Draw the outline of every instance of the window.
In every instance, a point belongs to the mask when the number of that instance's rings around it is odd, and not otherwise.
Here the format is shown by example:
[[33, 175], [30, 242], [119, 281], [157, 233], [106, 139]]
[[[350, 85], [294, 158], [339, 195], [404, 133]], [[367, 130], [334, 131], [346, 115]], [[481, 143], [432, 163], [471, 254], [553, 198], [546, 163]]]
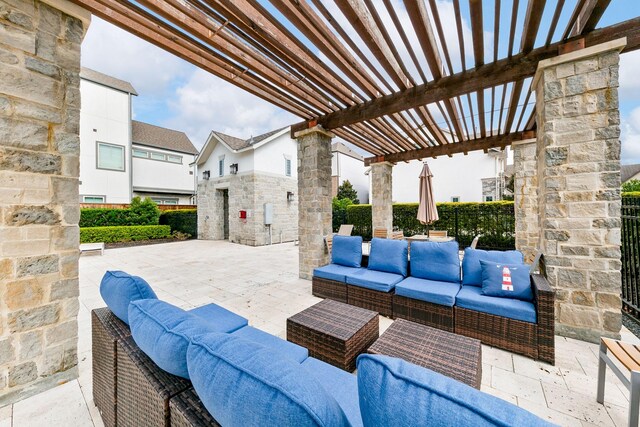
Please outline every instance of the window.
[[458, 203], [456, 202], [460, 202], [460, 196], [452, 196], [451, 198], [451, 202]]
[[144, 158], [148, 158], [150, 153], [144, 150], [137, 149], [133, 148], [135, 149], [132, 149], [132, 153], [133, 157]]
[[285, 175], [287, 176], [291, 176], [292, 171], [291, 170], [291, 159], [287, 158], [285, 158]]
[[156, 203], [156, 204], [161, 205], [177, 205], [178, 203], [178, 199], [174, 198], [156, 198], [154, 197], [150, 199]]
[[182, 158], [181, 156], [171, 155], [167, 155], [167, 160], [168, 162], [181, 164], [182, 162]]
[[219, 159], [219, 175], [220, 177], [224, 176], [224, 157]]
[[486, 202], [490, 202], [494, 201], [493, 196], [484, 196], [484, 201]]
[[102, 169], [120, 171], [125, 171], [125, 148], [122, 146], [98, 142], [97, 145], [97, 168]]
[[156, 160], [166, 161], [166, 155], [161, 153], [153, 152], [151, 152], [151, 159]]
[[83, 196], [83, 203], [105, 203], [105, 197], [103, 196]]

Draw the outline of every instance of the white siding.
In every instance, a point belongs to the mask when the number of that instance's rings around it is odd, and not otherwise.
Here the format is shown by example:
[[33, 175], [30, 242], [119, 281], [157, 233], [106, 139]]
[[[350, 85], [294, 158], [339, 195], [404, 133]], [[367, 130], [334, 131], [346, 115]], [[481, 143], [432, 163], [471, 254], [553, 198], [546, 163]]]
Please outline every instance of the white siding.
[[332, 175], [336, 175], [339, 176], [339, 186], [347, 179], [358, 193], [358, 198], [361, 204], [365, 204], [369, 202], [369, 179], [365, 172], [364, 162], [339, 152], [334, 152], [332, 160]]
[[203, 173], [208, 170], [210, 171], [210, 179], [214, 179], [219, 177], [219, 160], [221, 155], [225, 155], [224, 162], [224, 176], [230, 175], [230, 170], [229, 166], [234, 163], [238, 163], [238, 173], [242, 173], [249, 172], [254, 170], [254, 165], [253, 150], [249, 150], [241, 153], [234, 153], [219, 141], [204, 164], [198, 166], [198, 181], [203, 180]]
[[194, 176], [189, 173], [193, 167], [189, 166], [194, 160], [194, 156], [190, 154], [181, 153], [133, 144], [133, 147], [143, 150], [153, 152], [173, 155], [182, 157], [182, 164], [179, 164], [156, 160], [133, 157], [133, 188], [144, 188], [188, 191], [194, 194]]
[[[125, 93], [81, 79], [80, 87], [82, 98], [82, 106], [80, 114], [80, 195], [87, 195], [106, 196], [106, 203], [128, 203], [130, 199], [130, 122], [129, 95]], [[125, 171], [117, 171], [97, 169], [96, 146], [97, 141], [118, 145], [125, 147]]]
[[287, 131], [282, 135], [260, 147], [255, 150], [254, 157], [254, 167], [256, 171], [265, 172], [285, 176], [285, 155], [291, 159], [291, 178], [297, 179], [297, 145], [296, 141], [290, 138], [290, 133]]

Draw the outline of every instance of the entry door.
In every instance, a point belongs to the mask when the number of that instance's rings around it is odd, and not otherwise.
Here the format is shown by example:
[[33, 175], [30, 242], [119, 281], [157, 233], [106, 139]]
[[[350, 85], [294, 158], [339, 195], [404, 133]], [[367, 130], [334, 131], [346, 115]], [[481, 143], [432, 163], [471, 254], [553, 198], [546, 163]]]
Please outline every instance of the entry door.
[[227, 240], [229, 239], [229, 197], [228, 190], [224, 189], [226, 190], [223, 190], [223, 204], [224, 232], [224, 239]]

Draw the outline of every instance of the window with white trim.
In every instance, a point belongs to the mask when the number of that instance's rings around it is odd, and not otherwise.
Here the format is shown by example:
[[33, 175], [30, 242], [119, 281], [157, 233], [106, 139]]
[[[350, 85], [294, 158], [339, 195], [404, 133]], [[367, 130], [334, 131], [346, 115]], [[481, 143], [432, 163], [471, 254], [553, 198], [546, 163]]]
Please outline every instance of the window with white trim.
[[147, 151], [133, 148], [132, 151], [132, 153], [133, 157], [142, 158], [148, 158], [149, 156], [149, 152]]
[[166, 155], [162, 153], [155, 152], [151, 152], [150, 155], [151, 155], [151, 159], [155, 160], [166, 161]]
[[285, 158], [285, 175], [290, 177], [292, 175], [292, 171], [291, 169], [292, 167], [290, 158]]
[[220, 177], [224, 176], [224, 156], [220, 156], [219, 159], [219, 175]]
[[156, 204], [161, 205], [178, 205], [178, 199], [176, 198], [159, 198], [153, 197], [150, 199], [156, 203]]
[[86, 195], [88, 196], [83, 196], [83, 203], [105, 203], [105, 197], [103, 196], [96, 196]]
[[484, 198], [484, 202], [490, 202], [494, 201], [494, 200], [493, 196], [490, 196], [489, 195], [482, 197]]
[[452, 196], [451, 198], [451, 202], [457, 203], [460, 202], [460, 196]]
[[182, 163], [182, 158], [181, 156], [171, 155], [167, 155], [167, 161], [171, 163], [175, 163], [180, 164]]
[[119, 171], [125, 171], [125, 147], [119, 145], [97, 142], [97, 168], [101, 169]]

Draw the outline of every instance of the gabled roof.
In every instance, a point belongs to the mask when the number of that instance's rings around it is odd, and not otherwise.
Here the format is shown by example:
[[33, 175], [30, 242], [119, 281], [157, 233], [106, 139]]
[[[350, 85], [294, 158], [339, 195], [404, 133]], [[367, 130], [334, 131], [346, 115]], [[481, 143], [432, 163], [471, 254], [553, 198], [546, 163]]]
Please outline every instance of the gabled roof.
[[621, 182], [623, 183], [631, 179], [636, 175], [640, 173], [640, 164], [633, 164], [629, 165], [621, 165]]
[[137, 91], [134, 88], [130, 83], [85, 67], [81, 68], [80, 76], [82, 79], [106, 86], [120, 91], [134, 95], [138, 95]]
[[335, 152], [344, 154], [357, 160], [363, 161], [363, 156], [360, 155], [350, 148], [341, 142], [334, 142], [331, 147], [332, 153], [336, 153]]
[[220, 142], [232, 152], [241, 152], [257, 148], [266, 144], [289, 131], [290, 127], [283, 127], [257, 136], [253, 136], [245, 140], [216, 131], [212, 131], [210, 135], [196, 160], [197, 165], [201, 165], [206, 161], [216, 145]]
[[187, 136], [184, 132], [169, 129], [137, 121], [132, 121], [132, 143], [152, 147], [189, 154], [197, 155], [198, 151], [193, 145]]

